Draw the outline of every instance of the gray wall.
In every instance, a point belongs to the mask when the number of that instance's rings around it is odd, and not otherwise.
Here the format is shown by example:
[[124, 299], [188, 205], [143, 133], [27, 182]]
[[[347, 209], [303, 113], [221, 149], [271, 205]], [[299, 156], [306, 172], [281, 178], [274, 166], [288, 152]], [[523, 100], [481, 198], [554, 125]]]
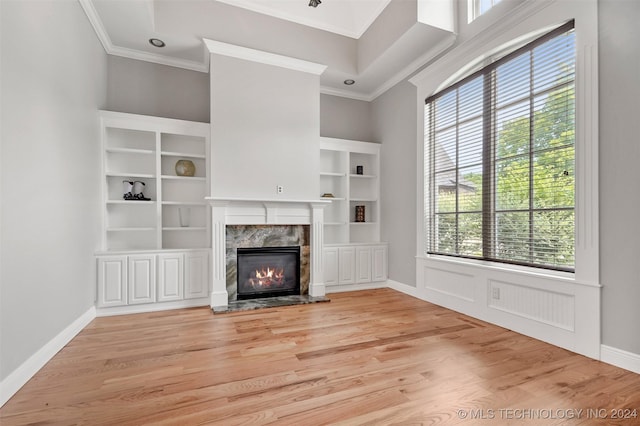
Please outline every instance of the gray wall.
[[114, 111], [204, 122], [209, 122], [209, 74], [115, 56], [109, 55], [107, 62], [108, 68], [107, 101], [106, 109]]
[[640, 160], [640, 122], [638, 118], [638, 104], [640, 97], [640, 28], [637, 23], [640, 16], [640, 2], [633, 0], [599, 0], [599, 25], [600, 157], [600, 273], [603, 286], [602, 321], [602, 343], [640, 355], [640, 307], [640, 221], [638, 217], [640, 202], [638, 167]]
[[106, 94], [106, 55], [78, 2], [26, 1], [2, 0], [0, 21], [2, 62], [1, 81], [2, 162], [0, 170], [2, 186], [0, 256], [2, 263], [0, 274], [0, 336], [0, 379], [4, 379], [44, 345], [91, 308], [94, 302], [95, 272], [94, 251], [98, 246], [100, 216], [99, 181], [100, 159], [98, 109], [104, 106]]
[[389, 243], [389, 279], [411, 286], [416, 286], [415, 272], [416, 220], [417, 197], [416, 188], [417, 164], [416, 155], [417, 127], [416, 104], [416, 87], [406, 81], [397, 85], [373, 101], [372, 112], [375, 139], [382, 141], [381, 156], [381, 214], [382, 218], [381, 231], [381, 240]]
[[320, 136], [354, 140], [380, 142], [373, 137], [373, 128], [371, 106], [370, 102], [323, 94], [320, 95]]

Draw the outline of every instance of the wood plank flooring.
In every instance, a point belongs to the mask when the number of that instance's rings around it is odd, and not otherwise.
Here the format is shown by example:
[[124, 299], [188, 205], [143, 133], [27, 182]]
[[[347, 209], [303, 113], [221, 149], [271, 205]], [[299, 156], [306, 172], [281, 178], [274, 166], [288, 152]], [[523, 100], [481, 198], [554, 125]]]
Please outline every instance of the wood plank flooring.
[[[331, 302], [218, 315], [214, 316], [208, 307], [95, 319], [0, 410], [1, 426], [32, 424], [138, 425], [143, 424], [192, 425], [203, 424], [235, 425], [262, 424], [303, 425], [338, 424], [344, 425], [521, 424], [549, 425], [640, 424], [640, 412], [633, 418], [633, 410], [640, 410], [640, 375], [622, 370], [388, 289], [332, 294]], [[616, 414], [627, 418], [613, 419]]]

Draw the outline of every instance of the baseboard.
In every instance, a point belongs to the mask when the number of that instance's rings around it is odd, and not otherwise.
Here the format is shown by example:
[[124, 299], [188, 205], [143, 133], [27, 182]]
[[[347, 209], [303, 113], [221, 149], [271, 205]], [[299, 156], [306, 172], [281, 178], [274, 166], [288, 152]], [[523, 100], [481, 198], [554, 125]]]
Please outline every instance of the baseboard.
[[96, 308], [93, 306], [63, 330], [23, 363], [0, 383], [0, 408], [23, 386], [53, 357], [66, 345], [85, 327], [96, 317]]
[[204, 298], [190, 299], [178, 301], [141, 304], [137, 305], [129, 305], [116, 307], [98, 308], [96, 314], [97, 317], [101, 317], [152, 312], [177, 309], [206, 306], [210, 306], [210, 298]]
[[326, 294], [345, 292], [354, 291], [375, 289], [384, 288], [388, 287], [385, 281], [377, 282], [355, 284], [346, 284], [335, 286], [326, 286]]
[[600, 357], [601, 361], [624, 369], [635, 373], [640, 374], [640, 355], [605, 345], [601, 345], [601, 350]]
[[406, 294], [419, 299], [424, 300], [420, 295], [417, 288], [403, 283], [392, 280], [387, 280], [387, 287]]

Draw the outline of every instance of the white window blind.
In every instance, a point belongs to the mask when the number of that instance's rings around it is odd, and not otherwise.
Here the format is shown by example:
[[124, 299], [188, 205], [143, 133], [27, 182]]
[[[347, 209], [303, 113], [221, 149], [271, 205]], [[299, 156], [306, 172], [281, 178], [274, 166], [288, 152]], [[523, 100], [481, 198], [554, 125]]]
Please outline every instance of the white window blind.
[[426, 251], [431, 254], [451, 255], [569, 271], [574, 270], [575, 118], [575, 44], [572, 21], [506, 56], [426, 100], [425, 113], [425, 163]]

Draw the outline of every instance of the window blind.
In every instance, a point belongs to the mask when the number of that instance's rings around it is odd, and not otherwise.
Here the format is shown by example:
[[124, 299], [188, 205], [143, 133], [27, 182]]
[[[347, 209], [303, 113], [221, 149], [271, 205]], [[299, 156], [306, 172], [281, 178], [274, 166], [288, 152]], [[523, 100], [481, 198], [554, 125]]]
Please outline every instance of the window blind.
[[487, 66], [426, 100], [425, 113], [425, 173], [426, 253], [466, 257], [554, 269], [574, 271], [575, 215], [575, 37], [572, 21], [560, 27]]

